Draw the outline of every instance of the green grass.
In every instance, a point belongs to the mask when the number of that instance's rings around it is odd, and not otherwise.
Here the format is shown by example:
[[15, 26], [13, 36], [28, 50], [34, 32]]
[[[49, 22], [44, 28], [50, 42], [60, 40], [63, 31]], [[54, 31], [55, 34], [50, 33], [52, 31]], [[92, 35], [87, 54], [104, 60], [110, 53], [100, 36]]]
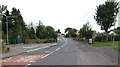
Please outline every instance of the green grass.
[[108, 46], [114, 46], [118, 46], [118, 45], [120, 41], [116, 41], [115, 40], [114, 45], [113, 44], [113, 42], [111, 41], [107, 41], [109, 42], [95, 42], [94, 44], [90, 44], [95, 47]]
[[113, 42], [111, 41], [107, 41], [109, 42], [96, 42], [93, 44], [91, 44], [92, 46], [97, 47], [108, 46], [112, 46], [113, 49], [117, 51], [120, 51], [120, 41], [115, 41], [113, 46]]
[[1, 48], [0, 46], [0, 53], [3, 52], [7, 51], [6, 50], [5, 48]]
[[0, 53], [8, 52], [7, 51], [7, 50], [4, 46], [3, 48], [4, 44], [3, 43], [5, 42], [2, 42], [2, 47], [0, 47]]
[[117, 46], [113, 47], [114, 50], [120, 51], [120, 41], [119, 41]]
[[119, 51], [120, 51], [120, 47], [113, 47], [114, 50]]

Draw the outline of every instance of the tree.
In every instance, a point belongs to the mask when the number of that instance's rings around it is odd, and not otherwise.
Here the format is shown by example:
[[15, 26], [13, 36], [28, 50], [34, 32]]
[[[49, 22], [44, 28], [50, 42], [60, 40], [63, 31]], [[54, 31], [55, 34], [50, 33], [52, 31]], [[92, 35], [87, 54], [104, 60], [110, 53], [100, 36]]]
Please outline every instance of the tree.
[[57, 33], [61, 34], [60, 28], [59, 30], [58, 28]]
[[69, 27], [65, 29], [65, 33], [66, 33], [71, 29], [73, 29]]
[[7, 6], [1, 5], [0, 6], [0, 14], [2, 14], [6, 9], [7, 11]]
[[76, 32], [77, 34], [77, 30], [74, 28], [69, 28], [69, 27], [65, 29], [66, 37], [76, 37], [77, 36]]
[[[101, 30], [105, 30], [105, 31], [107, 35], [110, 31], [107, 30], [109, 29], [113, 26], [114, 26], [116, 22], [116, 18], [119, 11], [118, 12], [119, 9], [118, 4], [120, 3], [114, 2], [105, 2], [105, 4], [100, 4], [102, 5], [97, 6], [96, 15], [94, 17], [97, 22], [98, 25], [101, 26]], [[105, 39], [108, 40], [108, 38]]]
[[[5, 37], [1, 35], [5, 35], [4, 34], [2, 30], [2, 19], [4, 15], [3, 13], [6, 12], [7, 8], [7, 6], [1, 5], [0, 6], [0, 39], [2, 39], [2, 37]], [[0, 48], [3, 47], [4, 47], [3, 42], [2, 43], [0, 46]]]
[[41, 39], [57, 39], [57, 33], [54, 29], [54, 28], [50, 26], [46, 26], [46, 28], [45, 26], [41, 33], [42, 37], [41, 35]]
[[25, 42], [26, 39], [28, 39], [28, 34], [27, 30], [28, 30], [26, 26], [20, 11], [21, 10], [15, 8], [15, 7], [13, 8], [12, 9], [11, 16], [16, 16], [16, 18], [11, 18], [11, 22], [9, 22], [10, 26], [9, 24], [9, 31], [13, 31], [11, 33], [12, 35], [11, 36], [12, 40], [16, 39], [18, 42], [18, 37], [20, 37], [21, 42]]
[[39, 39], [40, 38], [43, 36], [41, 35], [43, 28], [44, 30], [44, 26], [42, 22], [40, 21], [39, 20], [39, 24], [36, 29], [36, 35]]
[[79, 34], [81, 38], [86, 38], [87, 39], [92, 38], [93, 32], [95, 31], [92, 31], [92, 29], [90, 25], [89, 26], [89, 22], [85, 23], [81, 29], [80, 28]]
[[0, 6], [0, 23], [2, 20], [2, 16], [3, 18], [5, 11], [6, 13], [7, 7], [8, 6], [0, 5]]
[[35, 39], [35, 34], [36, 36], [35, 31], [35, 30], [33, 26], [33, 22], [30, 23], [29, 34], [29, 39]]
[[[7, 9], [4, 16], [3, 14], [2, 23], [2, 28], [3, 34], [6, 34], [6, 16], [17, 16], [14, 18], [11, 17], [7, 18], [8, 26], [8, 32], [9, 36], [8, 39], [9, 37], [9, 42], [12, 43], [14, 42], [15, 43], [14, 41], [19, 41], [18, 40], [18, 38], [21, 38], [21, 42], [24, 42], [25, 39], [28, 38], [28, 33], [25, 31], [29, 30], [27, 29], [24, 21], [19, 9], [13, 8], [12, 7], [12, 12], [10, 13]], [[19, 42], [17, 42], [17, 43], [18, 43]]]

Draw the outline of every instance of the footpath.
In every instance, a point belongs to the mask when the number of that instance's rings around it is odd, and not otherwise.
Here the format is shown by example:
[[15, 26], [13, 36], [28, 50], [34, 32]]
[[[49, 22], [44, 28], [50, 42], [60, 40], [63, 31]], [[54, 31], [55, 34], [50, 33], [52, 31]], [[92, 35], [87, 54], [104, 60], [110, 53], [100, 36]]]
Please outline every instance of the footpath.
[[12, 45], [8, 45], [5, 47], [10, 47], [10, 48], [9, 52], [5, 53], [1, 53], [0, 56], [1, 56], [0, 59], [4, 59], [12, 56], [18, 55], [24, 53], [29, 52], [40, 49], [47, 48], [51, 46], [58, 44], [56, 43], [43, 43], [41, 44], [20, 44]]

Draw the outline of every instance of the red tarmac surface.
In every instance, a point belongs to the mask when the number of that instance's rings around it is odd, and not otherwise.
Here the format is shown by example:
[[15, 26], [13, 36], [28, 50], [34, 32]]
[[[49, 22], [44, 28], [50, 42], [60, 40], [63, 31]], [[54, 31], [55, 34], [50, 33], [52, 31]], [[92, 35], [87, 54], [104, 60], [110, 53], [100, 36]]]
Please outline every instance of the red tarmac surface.
[[23, 67], [34, 62], [39, 59], [45, 56], [47, 54], [37, 54], [33, 55], [20, 55], [12, 57], [2, 60], [0, 60], [0, 63], [2, 63], [2, 67], [17, 67], [15, 66], [19, 67]]

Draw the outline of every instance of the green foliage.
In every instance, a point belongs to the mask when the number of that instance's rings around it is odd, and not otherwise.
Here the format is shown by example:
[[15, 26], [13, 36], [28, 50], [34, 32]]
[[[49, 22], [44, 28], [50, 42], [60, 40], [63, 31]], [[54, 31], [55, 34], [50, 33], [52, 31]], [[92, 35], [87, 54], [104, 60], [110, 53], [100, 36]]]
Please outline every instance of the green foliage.
[[73, 28], [66, 28], [65, 31], [66, 34], [65, 37], [76, 37], [77, 36], [76, 32], [77, 34], [77, 30]]
[[46, 27], [41, 23], [43, 22], [39, 21], [39, 24], [36, 29], [36, 36], [41, 39], [42, 37], [42, 30]]
[[[14, 40], [18, 41], [18, 36], [20, 36], [21, 40], [20, 38], [21, 41], [19, 42], [24, 42], [25, 39], [22, 38], [28, 38], [28, 33], [25, 31], [27, 30], [25, 26], [26, 26], [21, 14], [19, 9], [13, 8], [12, 9], [11, 15], [10, 12], [9, 13], [8, 9], [2, 19], [2, 26], [3, 36], [4, 34], [3, 38], [6, 38], [6, 30], [7, 32], [6, 27], [6, 22], [9, 22], [8, 23], [8, 29], [9, 39], [9, 43], [14, 43], [12, 42], [13, 40], [16, 41]], [[10, 16], [7, 18], [7, 21], [6, 20], [6, 16]], [[17, 41], [16, 43], [18, 43]]]
[[113, 26], [115, 25], [116, 18], [119, 11], [117, 10], [119, 9], [118, 4], [117, 2], [105, 2], [105, 4], [100, 4], [102, 5], [97, 6], [96, 15], [94, 17], [97, 22], [97, 24], [101, 26], [101, 30], [106, 30], [104, 31], [108, 33], [108, 29], [109, 29]]
[[84, 24], [82, 28], [80, 29], [79, 34], [81, 38], [86, 38], [87, 39], [92, 38], [93, 32], [94, 32], [90, 26], [89, 23], [85, 23], [87, 24]]
[[[97, 47], [104, 46], [117, 46], [118, 46], [118, 42], [120, 41], [111, 42], [113, 41], [110, 41], [106, 42], [96, 42], [93, 44], [90, 45]], [[114, 44], [115, 45], [113, 45], [113, 44]]]
[[7, 6], [1, 5], [0, 6], [0, 14], [4, 12], [6, 9], [7, 11]]
[[39, 20], [39, 24], [36, 28], [31, 22], [30, 26], [26, 26], [26, 25], [21, 14], [19, 9], [13, 8], [12, 7], [12, 12], [9, 12], [7, 9], [4, 16], [3, 14], [2, 21], [2, 33], [3, 37], [1, 38], [6, 39], [6, 37], [7, 31], [6, 33], [7, 29], [6, 22], [8, 22], [8, 34], [9, 38], [8, 36], [10, 45], [11, 43], [13, 44], [18, 43], [22, 43], [20, 42], [24, 43], [26, 40], [27, 39], [34, 39], [38, 38], [43, 39], [57, 39], [57, 33], [51, 26], [47, 26], [45, 27]]
[[43, 31], [42, 29], [40, 36], [41, 34], [41, 39], [57, 39], [57, 32], [55, 32], [55, 30], [50, 26], [45, 26], [47, 27], [44, 27]]
[[61, 34], [60, 28], [59, 30], [58, 28], [57, 33], [60, 33]]

